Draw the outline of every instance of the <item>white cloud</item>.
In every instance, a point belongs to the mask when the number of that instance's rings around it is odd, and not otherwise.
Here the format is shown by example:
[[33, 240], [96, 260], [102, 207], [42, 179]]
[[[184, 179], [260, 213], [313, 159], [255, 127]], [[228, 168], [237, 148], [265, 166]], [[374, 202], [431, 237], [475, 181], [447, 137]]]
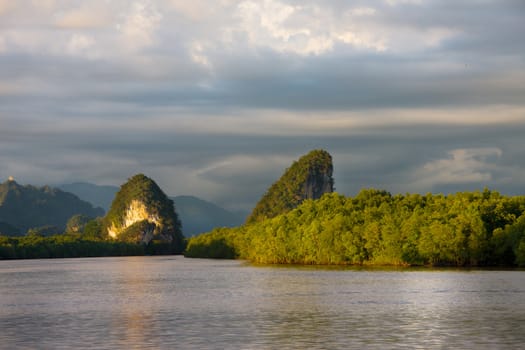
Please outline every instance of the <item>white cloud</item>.
[[446, 184], [486, 183], [492, 181], [492, 173], [496, 168], [493, 161], [502, 156], [503, 152], [499, 148], [493, 147], [488, 148], [476, 148], [456, 149], [449, 152], [449, 157], [433, 161], [426, 164], [417, 172], [417, 177], [420, 181], [425, 183], [425, 187], [429, 187], [433, 185]]
[[377, 12], [375, 8], [367, 7], [358, 7], [350, 10], [349, 13], [354, 16], [371, 16], [376, 14], [376, 12]]
[[[142, 131], [152, 133], [159, 131], [168, 132], [174, 135], [239, 135], [262, 136], [340, 136], [361, 135], [367, 133], [388, 133], [390, 128], [402, 129], [417, 125], [425, 128], [442, 127], [494, 127], [505, 124], [525, 125], [525, 111], [521, 109], [489, 109], [485, 111], [481, 108], [464, 111], [439, 111], [423, 109], [383, 110], [383, 109], [360, 111], [297, 111], [282, 109], [264, 109], [238, 108], [222, 111], [196, 112], [190, 107], [183, 108], [169, 107], [140, 107], [135, 104], [104, 103], [90, 106], [94, 109], [90, 110], [85, 106], [80, 106], [78, 111], [95, 115], [89, 118], [66, 120], [48, 125], [50, 129], [39, 126], [39, 132], [49, 131], [50, 133], [71, 131], [96, 133], [106, 129], [117, 129], [133, 133]], [[128, 115], [125, 125], [118, 118], [100, 119], [94, 118], [100, 108], [110, 114]], [[35, 85], [35, 90], [46, 88], [34, 82], [23, 82], [17, 85], [5, 85], [6, 93], [25, 84]], [[454, 155], [453, 159], [460, 159], [461, 154]]]
[[191, 44], [190, 53], [191, 56], [194, 62], [203, 66], [209, 69], [212, 69], [212, 65], [209, 59], [205, 54], [205, 45], [200, 42], [196, 41]]
[[60, 28], [71, 29], [80, 29], [97, 28], [111, 25], [112, 19], [109, 12], [109, 8], [98, 2], [88, 2], [83, 4], [79, 7], [66, 11], [62, 11], [56, 14], [56, 18], [55, 25]]
[[385, 3], [389, 5], [390, 6], [395, 6], [407, 4], [415, 5], [419, 5], [423, 3], [423, 0], [385, 0]]
[[235, 16], [239, 22], [238, 30], [245, 32], [250, 40], [251, 45], [258, 47], [267, 47], [280, 52], [304, 55], [320, 55], [332, 51], [336, 43], [344, 43], [362, 49], [370, 49], [383, 52], [386, 48], [384, 40], [364, 26], [355, 25], [350, 17], [363, 17], [375, 15], [376, 10], [372, 8], [355, 8], [346, 12], [346, 16], [338, 17], [331, 9], [313, 5], [291, 5], [275, 0], [264, 0], [263, 2], [245, 1], [238, 5]]
[[452, 28], [431, 28], [424, 32], [424, 36], [422, 41], [426, 46], [431, 47], [436, 47], [442, 43], [443, 41], [454, 37], [461, 33], [457, 30]]
[[57, 0], [32, 0], [31, 3], [35, 8], [41, 9], [47, 11], [53, 10], [57, 4], [56, 1]]
[[206, 2], [201, 0], [195, 0], [191, 1], [183, 0], [171, 0], [170, 3], [173, 8], [179, 13], [192, 20], [196, 21], [200, 21], [206, 19], [210, 14], [210, 6], [206, 6]]
[[248, 34], [252, 42], [257, 42], [257, 40], [264, 36], [268, 36], [267, 40], [271, 38], [281, 41], [287, 42], [293, 37], [297, 35], [309, 35], [310, 31], [306, 28], [287, 26], [285, 22], [296, 12], [301, 8], [288, 5], [272, 0], [266, 0], [262, 2], [246, 1], [239, 4], [237, 8], [238, 13], [237, 15]]
[[38, 32], [30, 30], [6, 30], [3, 35], [4, 51], [9, 53], [14, 52], [44, 53], [49, 52], [51, 48], [56, 46], [56, 41], [48, 43], [48, 47], [44, 46], [44, 42], [50, 37], [44, 32]]
[[[389, 128], [409, 127], [415, 125], [427, 127], [452, 126], [456, 127], [467, 126], [495, 126], [508, 123], [515, 123], [522, 126], [525, 122], [525, 109], [513, 107], [501, 108], [489, 108], [485, 107], [454, 111], [425, 109], [369, 109], [365, 111], [299, 111], [272, 109], [255, 110], [251, 109], [237, 109], [235, 113], [227, 114], [218, 118], [205, 114], [193, 115], [183, 111], [179, 112], [176, 129], [181, 132], [193, 134], [219, 134], [258, 135], [280, 135], [284, 136], [299, 135], [347, 135], [360, 134], [374, 131], [383, 132]], [[155, 121], [152, 125], [166, 129], [170, 128], [171, 116], [149, 119]], [[137, 129], [149, 127], [138, 122]]]
[[383, 40], [376, 40], [368, 34], [364, 34], [358, 35], [352, 32], [345, 32], [338, 35], [337, 38], [344, 43], [354, 45], [352, 46], [358, 47], [374, 49], [379, 52], [387, 50], [387, 47]]
[[67, 52], [72, 55], [87, 54], [89, 55], [90, 53], [88, 50], [92, 48], [95, 44], [95, 40], [91, 37], [86, 35], [78, 34], [73, 34], [67, 46]]
[[193, 21], [201, 22], [202, 21], [207, 21], [211, 19], [221, 13], [226, 8], [231, 5], [231, 1], [224, 1], [194, 0], [190, 1], [186, 0], [170, 0], [169, 3], [178, 13]]
[[[345, 6], [339, 9], [329, 3], [305, 2], [301, 3], [278, 0], [224, 0], [211, 2], [203, 0], [186, 1], [180, 0], [141, 0], [133, 2], [96, 0], [71, 3], [61, 3], [50, 0], [40, 2], [33, 0], [32, 5], [0, 1], [0, 8], [10, 9], [7, 28], [8, 36], [4, 33], [3, 51], [22, 49], [56, 54], [62, 52], [71, 53], [70, 33], [64, 35], [54, 29], [58, 27], [65, 31], [80, 30], [79, 34], [93, 38], [102, 57], [111, 60], [129, 51], [136, 52], [148, 47], [169, 51], [172, 44], [169, 40], [177, 40], [175, 46], [186, 47], [186, 54], [193, 62], [206, 67], [215, 66], [215, 54], [232, 47], [243, 52], [248, 52], [254, 48], [270, 49], [287, 55], [318, 56], [332, 53], [344, 46], [363, 51], [383, 52], [392, 50], [399, 53], [405, 50], [420, 51], [430, 47], [438, 47], [443, 41], [461, 33], [459, 29], [443, 27], [413, 28], [408, 21], [404, 26], [388, 22], [389, 6]], [[392, 0], [389, 4], [394, 5], [402, 2]], [[181, 21], [180, 14], [187, 19]]]
[[[216, 202], [221, 202], [227, 205], [231, 209], [237, 210], [242, 209], [244, 210], [252, 208], [255, 200], [260, 197], [269, 186], [282, 175], [283, 170], [290, 166], [291, 162], [296, 159], [296, 154], [286, 154], [286, 150], [279, 154], [258, 154], [255, 158], [248, 149], [246, 154], [238, 153], [224, 156], [220, 156], [201, 167], [196, 168], [185, 174], [189, 180], [191, 185], [191, 193], [204, 198], [208, 198]], [[237, 193], [241, 187], [248, 187], [253, 191], [252, 198], [242, 200], [231, 201], [232, 194]]]
[[142, 2], [134, 2], [128, 12], [122, 15], [122, 21], [117, 24], [117, 28], [122, 35], [122, 43], [126, 49], [133, 50], [137, 50], [153, 45], [155, 42], [154, 34], [158, 27], [162, 19], [162, 16], [155, 6], [148, 1]]
[[243, 173], [254, 176], [258, 173], [265, 172], [268, 168], [279, 169], [283, 169], [290, 164], [290, 157], [283, 155], [262, 155], [256, 158], [252, 156], [240, 154], [234, 154], [215, 161], [201, 168], [195, 170], [193, 174], [195, 176], [204, 176], [219, 177], [225, 179], [239, 173]]

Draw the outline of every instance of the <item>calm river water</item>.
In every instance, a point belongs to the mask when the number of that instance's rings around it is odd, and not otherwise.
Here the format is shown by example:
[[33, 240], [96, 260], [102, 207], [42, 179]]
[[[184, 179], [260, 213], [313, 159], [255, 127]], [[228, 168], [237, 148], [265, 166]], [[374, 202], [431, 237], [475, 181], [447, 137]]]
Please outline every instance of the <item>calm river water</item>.
[[0, 261], [0, 349], [308, 349], [389, 348], [512, 349], [525, 347], [525, 271], [333, 269], [286, 267], [254, 267], [239, 261], [192, 260], [181, 257], [124, 257], [51, 260]]

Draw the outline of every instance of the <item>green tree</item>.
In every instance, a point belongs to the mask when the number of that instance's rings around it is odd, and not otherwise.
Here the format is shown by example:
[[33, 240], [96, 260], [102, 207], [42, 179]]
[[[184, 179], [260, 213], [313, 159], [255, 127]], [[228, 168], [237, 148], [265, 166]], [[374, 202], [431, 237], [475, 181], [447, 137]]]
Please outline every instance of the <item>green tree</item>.
[[[369, 189], [361, 191], [356, 197], [344, 197], [335, 193], [327, 194], [316, 200], [304, 200], [297, 208], [275, 217], [233, 229], [226, 229], [190, 239], [188, 247], [196, 245], [208, 256], [213, 255], [214, 246], [221, 246], [213, 242], [220, 240], [235, 252], [235, 256], [261, 263], [337, 264], [422, 265], [448, 265], [452, 266], [479, 265], [522, 265], [525, 260], [525, 208], [525, 196], [507, 197], [489, 191], [479, 192], [460, 192], [450, 195], [392, 195], [385, 191]], [[494, 228], [492, 233], [486, 228]], [[489, 219], [493, 213], [495, 218]]]
[[68, 220], [68, 221], [66, 225], [66, 232], [69, 233], [81, 233], [84, 231], [86, 224], [92, 220], [94, 219], [90, 217], [82, 214], [78, 214], [73, 216]]
[[83, 236], [87, 239], [102, 240], [108, 237], [104, 234], [103, 229], [102, 218], [97, 218], [91, 220], [85, 224], [83, 232]]

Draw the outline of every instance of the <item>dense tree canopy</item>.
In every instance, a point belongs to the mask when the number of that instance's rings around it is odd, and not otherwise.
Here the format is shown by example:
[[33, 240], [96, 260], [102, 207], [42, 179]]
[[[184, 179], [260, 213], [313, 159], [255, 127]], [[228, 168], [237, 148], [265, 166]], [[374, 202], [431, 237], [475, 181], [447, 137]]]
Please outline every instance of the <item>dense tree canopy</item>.
[[74, 233], [76, 233], [83, 232], [85, 227], [87, 223], [94, 219], [86, 215], [78, 214], [73, 216], [67, 221], [66, 228], [65, 232]]
[[147, 244], [137, 243], [131, 239], [126, 241], [118, 241], [109, 239], [103, 232], [101, 219], [97, 218], [86, 223], [83, 228], [76, 232], [57, 233], [56, 228], [48, 228], [32, 229], [26, 236], [18, 237], [11, 237], [0, 235], [0, 259], [52, 258], [92, 257], [107, 256], [171, 254], [180, 253], [180, 247], [175, 246], [170, 243], [153, 240]]
[[145, 255], [146, 246], [121, 242], [111, 242], [104, 240], [87, 239], [81, 235], [65, 234], [59, 234], [48, 237], [44, 237], [39, 235], [30, 235], [22, 237], [10, 237], [0, 236], [0, 258], [6, 259], [47, 258], [93, 257], [100, 256]]
[[525, 265], [525, 196], [508, 197], [492, 191], [458, 193], [446, 196], [410, 194], [393, 196], [385, 191], [370, 189], [361, 191], [356, 197], [345, 197], [334, 193], [325, 195], [319, 200], [307, 200], [294, 210], [274, 218], [232, 229], [221, 229], [190, 239], [185, 254], [190, 257], [220, 257], [219, 251], [227, 253], [222, 257], [238, 257], [261, 263], [326, 264], [366, 264], [482, 266], [489, 265]]

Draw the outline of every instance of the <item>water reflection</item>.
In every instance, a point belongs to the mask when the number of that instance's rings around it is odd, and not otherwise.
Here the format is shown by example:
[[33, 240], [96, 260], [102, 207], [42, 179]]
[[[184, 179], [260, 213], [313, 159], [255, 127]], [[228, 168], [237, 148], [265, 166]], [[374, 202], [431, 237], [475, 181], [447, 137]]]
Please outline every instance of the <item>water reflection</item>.
[[258, 282], [256, 288], [263, 291], [257, 298], [257, 307], [256, 314], [260, 315], [256, 322], [256, 338], [263, 341], [255, 345], [268, 346], [275, 344], [293, 346], [297, 348], [308, 348], [317, 347], [322, 344], [329, 346], [327, 340], [334, 339], [330, 334], [338, 331], [329, 312], [323, 306], [323, 299], [329, 286], [325, 286], [322, 280], [313, 279], [307, 274], [297, 274], [291, 271], [267, 269]]
[[179, 257], [138, 257], [132, 258], [86, 259], [30, 261], [0, 261], [0, 348], [57, 349], [81, 348], [128, 349], [273, 349], [423, 348], [474, 348], [478, 349], [519, 348], [525, 341], [525, 273], [512, 271], [476, 271], [348, 270], [254, 267], [233, 261], [189, 260]]
[[501, 346], [516, 346], [525, 340], [525, 308], [522, 304], [525, 300], [525, 280], [521, 272], [399, 272], [311, 271], [300, 270], [283, 271], [278, 269], [267, 273], [261, 283], [266, 292], [261, 298], [260, 312], [267, 315], [257, 327], [259, 338], [294, 348], [307, 346], [321, 348], [357, 348], [374, 346], [381, 347], [440, 348], [458, 347], [463, 348], [497, 348]]
[[146, 347], [155, 348], [160, 347], [159, 338], [150, 332], [156, 328], [153, 325], [155, 321], [155, 316], [159, 311], [158, 297], [159, 291], [154, 290], [154, 284], [152, 280], [151, 272], [144, 263], [144, 259], [134, 257], [115, 265], [113, 271], [115, 280], [113, 292], [119, 307], [112, 309], [111, 322], [109, 326], [111, 339], [118, 339], [118, 347], [125, 348], [141, 349]]

